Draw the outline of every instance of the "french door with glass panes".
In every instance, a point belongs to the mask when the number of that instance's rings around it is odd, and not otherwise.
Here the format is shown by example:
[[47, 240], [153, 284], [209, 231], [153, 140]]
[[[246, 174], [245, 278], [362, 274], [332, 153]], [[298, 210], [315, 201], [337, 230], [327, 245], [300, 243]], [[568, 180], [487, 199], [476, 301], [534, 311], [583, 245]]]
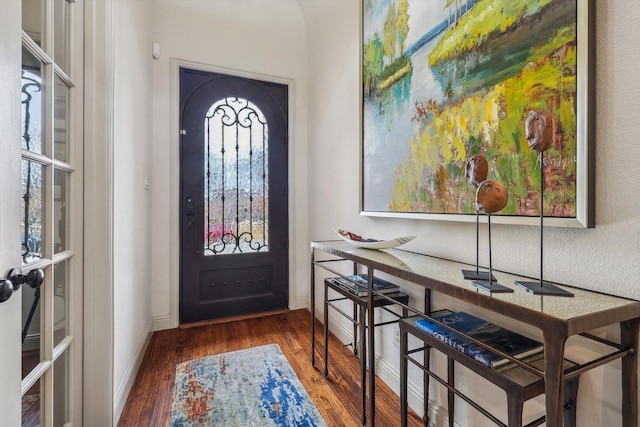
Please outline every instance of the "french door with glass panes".
[[[21, 348], [22, 377], [20, 390], [15, 390], [11, 384], [0, 386], [4, 396], [20, 393], [22, 426], [60, 426], [81, 425], [82, 397], [81, 389], [82, 355], [81, 346], [82, 262], [80, 250], [82, 246], [81, 174], [82, 146], [82, 119], [81, 62], [77, 61], [81, 53], [82, 2], [71, 0], [21, 0], [6, 0], [14, 6], [6, 8], [3, 0], [3, 13], [12, 13], [14, 19], [22, 22], [22, 63], [20, 88], [14, 92], [21, 98], [15, 101], [15, 108], [21, 107], [21, 125], [18, 138], [2, 139], [0, 147], [4, 153], [21, 153], [17, 170], [21, 178], [12, 181], [22, 186], [14, 191], [9, 188], [11, 170], [0, 170], [1, 194], [15, 196], [15, 200], [2, 199], [2, 206], [10, 212], [1, 223], [0, 245], [17, 250], [0, 254], [0, 273], [4, 279], [12, 271], [11, 284], [15, 290], [7, 301], [0, 305], [21, 303], [19, 318], [19, 333], [1, 337], [10, 340], [21, 340], [17, 345], [7, 345], [14, 358], [19, 357], [14, 351]], [[20, 231], [5, 233], [12, 221]], [[15, 414], [8, 414], [12, 426]], [[21, 278], [27, 281], [20, 286]]]

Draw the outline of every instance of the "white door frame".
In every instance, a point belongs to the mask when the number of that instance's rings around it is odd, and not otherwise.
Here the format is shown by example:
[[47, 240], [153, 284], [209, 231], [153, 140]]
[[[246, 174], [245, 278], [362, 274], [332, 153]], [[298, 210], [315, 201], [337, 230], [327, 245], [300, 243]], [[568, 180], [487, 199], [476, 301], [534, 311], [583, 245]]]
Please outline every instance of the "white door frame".
[[114, 88], [114, 0], [85, 0], [85, 110], [84, 187], [85, 191], [84, 272], [84, 390], [83, 426], [114, 426], [114, 400], [113, 367], [114, 360], [113, 267], [113, 114]]

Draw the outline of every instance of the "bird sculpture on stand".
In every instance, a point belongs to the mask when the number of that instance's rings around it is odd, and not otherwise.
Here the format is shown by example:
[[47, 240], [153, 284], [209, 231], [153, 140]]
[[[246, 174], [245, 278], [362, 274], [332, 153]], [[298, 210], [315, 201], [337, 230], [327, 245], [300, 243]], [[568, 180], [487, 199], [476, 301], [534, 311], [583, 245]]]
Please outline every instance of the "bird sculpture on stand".
[[486, 180], [481, 182], [477, 189], [476, 196], [476, 208], [488, 214], [496, 213], [504, 208], [508, 201], [508, 194], [506, 188], [500, 183], [494, 180]]
[[545, 165], [544, 156], [544, 152], [552, 146], [555, 136], [558, 132], [559, 126], [558, 122], [548, 110], [541, 110], [539, 111], [530, 111], [525, 123], [525, 133], [529, 148], [539, 153], [540, 175], [540, 205], [539, 209], [540, 223], [540, 277], [539, 281], [532, 282], [522, 281], [515, 281], [516, 285], [536, 295], [547, 295], [573, 297], [573, 294], [548, 282], [544, 282], [543, 277], [543, 238], [544, 198], [544, 169]]
[[[487, 179], [488, 175], [488, 162], [484, 154], [481, 153], [471, 156], [466, 165], [465, 172], [465, 177], [468, 183], [474, 187], [477, 190], [481, 183]], [[467, 280], [489, 280], [489, 273], [484, 271], [479, 271], [479, 209], [476, 208], [476, 266], [475, 270], [462, 269], [463, 277]], [[491, 280], [495, 280], [494, 276]]]
[[488, 162], [484, 154], [480, 153], [472, 156], [467, 163], [465, 171], [465, 176], [469, 184], [473, 185], [477, 189], [481, 182], [487, 179], [488, 175]]
[[538, 152], [541, 154], [545, 151], [550, 148], [553, 142], [554, 136], [557, 132], [558, 125], [556, 121], [548, 110], [541, 110], [539, 111], [530, 111], [525, 123], [525, 133], [529, 148]]
[[479, 184], [477, 188], [475, 201], [476, 209], [487, 213], [488, 231], [489, 255], [489, 275], [487, 280], [475, 280], [471, 283], [477, 287], [492, 292], [499, 292], [503, 293], [512, 292], [514, 290], [498, 283], [493, 276], [492, 269], [491, 234], [491, 214], [498, 212], [504, 208], [508, 201], [508, 194], [506, 189], [500, 182], [493, 180], [484, 180]]

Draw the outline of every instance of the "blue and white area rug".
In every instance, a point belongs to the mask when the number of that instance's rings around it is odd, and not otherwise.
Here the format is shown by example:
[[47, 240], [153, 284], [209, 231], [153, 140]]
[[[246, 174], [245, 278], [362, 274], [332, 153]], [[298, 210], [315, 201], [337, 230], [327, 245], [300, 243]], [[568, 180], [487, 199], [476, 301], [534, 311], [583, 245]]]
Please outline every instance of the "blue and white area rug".
[[327, 427], [326, 423], [323, 419], [277, 344], [273, 344], [206, 357], [190, 361], [177, 365], [171, 419], [171, 427], [202, 426], [239, 427], [276, 427]]

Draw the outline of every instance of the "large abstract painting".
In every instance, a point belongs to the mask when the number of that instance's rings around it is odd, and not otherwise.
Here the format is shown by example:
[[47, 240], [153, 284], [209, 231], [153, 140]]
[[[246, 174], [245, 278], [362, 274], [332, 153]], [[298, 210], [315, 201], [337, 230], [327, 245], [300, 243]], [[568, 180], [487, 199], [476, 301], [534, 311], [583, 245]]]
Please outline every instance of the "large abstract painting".
[[[473, 154], [484, 153], [489, 163], [489, 178], [501, 182], [508, 190], [508, 204], [498, 215], [498, 222], [532, 222], [540, 213], [541, 181], [544, 186], [544, 216], [551, 219], [546, 224], [585, 227], [593, 227], [593, 152], [591, 46], [592, 33], [591, 0], [362, 0], [362, 182], [361, 205], [363, 214], [386, 216], [421, 217], [452, 220], [471, 220], [475, 213], [475, 188], [465, 181], [465, 165]], [[525, 123], [530, 111], [548, 110], [554, 118], [553, 143], [543, 157], [544, 168], [537, 152], [529, 148], [525, 133]]]

